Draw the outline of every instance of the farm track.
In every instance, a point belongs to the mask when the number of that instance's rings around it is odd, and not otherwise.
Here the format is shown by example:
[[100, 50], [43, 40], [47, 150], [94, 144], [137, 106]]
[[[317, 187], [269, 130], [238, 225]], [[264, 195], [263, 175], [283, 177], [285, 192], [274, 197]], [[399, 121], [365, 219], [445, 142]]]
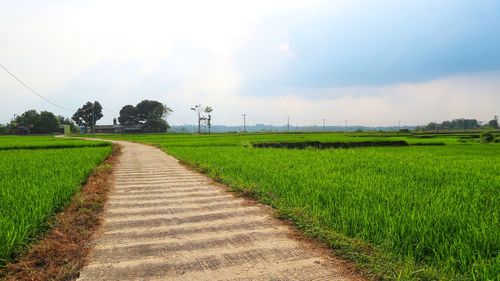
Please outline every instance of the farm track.
[[120, 162], [115, 168], [115, 187], [110, 196], [106, 211], [103, 230], [94, 243], [94, 249], [89, 258], [89, 263], [81, 272], [79, 280], [247, 280], [360, 280], [341, 262], [333, 258], [327, 250], [301, 237], [290, 226], [274, 218], [269, 208], [234, 196], [204, 176], [183, 166], [174, 158], [153, 147], [129, 142], [117, 142], [123, 147]]

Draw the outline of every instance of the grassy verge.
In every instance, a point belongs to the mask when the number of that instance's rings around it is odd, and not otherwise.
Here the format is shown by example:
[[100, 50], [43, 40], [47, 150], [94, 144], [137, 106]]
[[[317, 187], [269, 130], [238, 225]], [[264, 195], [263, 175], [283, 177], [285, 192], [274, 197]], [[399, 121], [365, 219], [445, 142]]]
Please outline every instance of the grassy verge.
[[40, 234], [26, 252], [17, 259], [7, 264], [0, 272], [0, 277], [5, 280], [73, 280], [77, 278], [81, 269], [85, 264], [86, 257], [90, 249], [89, 244], [94, 232], [101, 226], [101, 215], [111, 186], [112, 174], [112, 165], [117, 162], [119, 147], [114, 147], [111, 155], [93, 171], [80, 192], [73, 196], [70, 204], [55, 216], [50, 219], [50, 230]]
[[105, 159], [112, 150], [111, 146], [96, 147], [61, 149], [27, 150], [16, 150], [0, 151], [0, 198], [0, 242], [0, 264], [10, 260], [22, 252], [32, 239], [49, 227], [47, 219], [52, 216], [66, 206], [74, 194], [79, 191], [81, 187], [95, 167]]

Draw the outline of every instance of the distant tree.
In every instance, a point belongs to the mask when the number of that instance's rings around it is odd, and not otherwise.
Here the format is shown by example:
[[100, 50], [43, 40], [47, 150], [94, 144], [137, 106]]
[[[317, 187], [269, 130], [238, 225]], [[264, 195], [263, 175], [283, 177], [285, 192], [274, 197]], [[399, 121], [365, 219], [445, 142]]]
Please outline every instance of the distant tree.
[[93, 128], [98, 120], [99, 120], [103, 117], [101, 104], [97, 101], [94, 101], [94, 103], [88, 102], [78, 109], [72, 117], [76, 124], [80, 126], [84, 126], [86, 130], [90, 127]]
[[139, 120], [137, 108], [135, 106], [131, 105], [125, 105], [120, 111], [120, 115], [118, 118], [119, 123], [123, 125], [135, 125], [139, 124]]
[[[208, 127], [209, 134], [210, 132], [212, 124], [211, 122], [212, 120], [211, 112], [213, 112], [213, 109], [209, 106], [204, 107], [201, 105], [196, 105], [190, 109], [195, 112], [197, 114], [198, 122], [198, 133], [201, 133], [201, 123], [206, 124]], [[208, 115], [206, 116], [202, 115], [202, 113], [206, 113]], [[206, 127], [205, 130], [206, 132]]]
[[142, 125], [144, 132], [164, 132], [170, 127], [164, 118], [166, 118], [173, 110], [161, 103], [157, 101], [149, 100], [143, 100], [135, 106], [129, 105], [124, 106], [120, 111], [120, 115], [118, 121], [123, 125]]
[[27, 130], [27, 133], [42, 134], [48, 134], [53, 133], [58, 131], [60, 122], [58, 118], [52, 113], [47, 111], [43, 111], [39, 113], [35, 110], [29, 110], [16, 117], [16, 119], [11, 123], [9, 127], [14, 133], [18, 130], [20, 126], [24, 127], [23, 130]]
[[0, 134], [6, 134], [7, 132], [7, 125], [0, 124]]
[[491, 120], [488, 122], [488, 126], [493, 129], [498, 129], [499, 127], [498, 116], [495, 115], [493, 120]]
[[486, 131], [481, 134], [481, 141], [484, 143], [490, 143], [494, 141], [495, 139], [495, 138], [494, 134], [490, 131]]
[[16, 123], [12, 125], [19, 126], [23, 126], [27, 128], [28, 128], [28, 132], [32, 132], [33, 128], [38, 121], [40, 117], [39, 113], [35, 110], [29, 110], [16, 117], [15, 122]]
[[44, 134], [49, 134], [54, 133], [59, 131], [59, 121], [57, 117], [52, 113], [47, 111], [42, 111], [39, 115], [38, 119], [33, 127], [33, 133]]
[[211, 127], [211, 112], [213, 112], [213, 110], [210, 106], [206, 106], [208, 107], [205, 107], [204, 112], [207, 113], [208, 117], [206, 117], [206, 121], [208, 126], [208, 132], [210, 135]]
[[150, 120], [144, 124], [144, 132], [149, 133], [157, 133], [166, 132], [169, 127], [169, 126], [165, 120], [161, 119], [156, 119], [154, 120]]
[[201, 114], [203, 111], [203, 107], [200, 105], [196, 105], [190, 109], [195, 112], [197, 114], [198, 122], [198, 133], [201, 133], [201, 124], [202, 118]]
[[117, 124], [117, 118], [113, 118], [113, 125], [116, 126]]
[[149, 100], [144, 100], [136, 105], [137, 111], [140, 121], [144, 121], [146, 123], [164, 118], [168, 115], [173, 111], [165, 105], [157, 101]]
[[427, 130], [434, 130], [438, 129], [438, 124], [437, 124], [433, 122], [429, 123], [425, 128]]
[[480, 122], [478, 120], [474, 119], [467, 119], [462, 118], [458, 119], [454, 119], [450, 121], [445, 121], [440, 124], [432, 122], [425, 126], [424, 129], [427, 130], [462, 130], [477, 129], [481, 128]]

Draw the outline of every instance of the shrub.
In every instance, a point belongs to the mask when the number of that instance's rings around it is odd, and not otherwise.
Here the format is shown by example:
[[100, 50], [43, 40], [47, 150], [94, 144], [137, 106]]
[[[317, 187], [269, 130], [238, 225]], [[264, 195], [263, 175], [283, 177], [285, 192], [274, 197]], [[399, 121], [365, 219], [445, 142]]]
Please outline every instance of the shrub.
[[491, 131], [486, 131], [488, 132], [483, 132], [481, 135], [481, 142], [484, 143], [490, 143], [494, 141], [495, 140], [495, 136], [494, 135]]

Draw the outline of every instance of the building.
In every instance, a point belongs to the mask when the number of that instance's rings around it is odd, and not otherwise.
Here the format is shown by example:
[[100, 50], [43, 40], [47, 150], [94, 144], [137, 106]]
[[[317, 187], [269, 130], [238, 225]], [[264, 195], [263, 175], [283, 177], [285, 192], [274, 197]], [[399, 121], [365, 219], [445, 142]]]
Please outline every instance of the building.
[[[124, 133], [125, 131], [125, 127], [121, 125], [95, 125], [95, 133], [109, 134], [118, 133]], [[91, 131], [91, 130], [92, 129], [88, 130]]]

